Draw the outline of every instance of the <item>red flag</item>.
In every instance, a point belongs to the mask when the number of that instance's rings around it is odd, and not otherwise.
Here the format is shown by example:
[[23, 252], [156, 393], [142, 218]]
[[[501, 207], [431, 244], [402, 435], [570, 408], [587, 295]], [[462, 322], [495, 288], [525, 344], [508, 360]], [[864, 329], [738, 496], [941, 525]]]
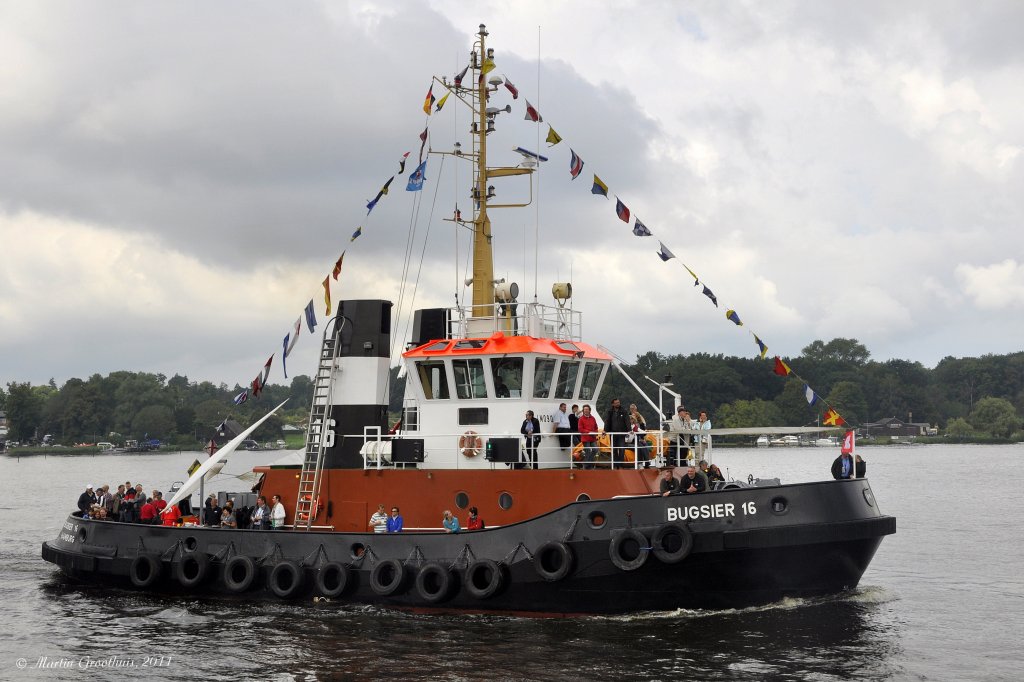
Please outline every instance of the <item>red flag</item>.
[[616, 213], [620, 220], [628, 224], [630, 219], [630, 212], [629, 210], [617, 196]]
[[[341, 271], [345, 252], [343, 252], [337, 261], [332, 272], [333, 278], [337, 281], [339, 275]], [[330, 312], [328, 309], [328, 314]]]
[[853, 454], [855, 447], [855, 432], [851, 430], [846, 432], [842, 443], [841, 450], [842, 454]]
[[264, 366], [264, 370], [262, 375], [261, 384], [261, 390], [266, 384], [268, 380], [271, 366], [274, 355], [272, 354], [268, 359]]
[[454, 83], [456, 87], [461, 87], [464, 78], [469, 68], [468, 64], [460, 73], [455, 76]]
[[257, 377], [253, 380], [251, 385], [252, 389], [252, 394], [254, 398], [258, 397], [262, 390], [262, 386], [261, 379], [262, 375], [257, 375]]
[[423, 107], [424, 113], [429, 116], [431, 112], [431, 108], [435, 101], [435, 98], [432, 93], [432, 82], [431, 85], [426, 96]]
[[330, 317], [331, 311], [331, 306], [330, 283], [330, 275], [322, 282], [325, 291], [324, 298], [325, 296], [326, 310], [326, 315]]
[[840, 426], [846, 423], [844, 419], [833, 409], [830, 407], [826, 412], [823, 418], [823, 423], [832, 426]]
[[531, 120], [534, 122], [539, 122], [543, 121], [543, 120], [536, 108], [531, 105], [528, 100], [523, 99], [526, 103], [526, 112], [524, 120]]
[[517, 89], [506, 76], [504, 84], [505, 86], [512, 95], [514, 100], [518, 98], [519, 93]]
[[792, 370], [776, 355], [774, 361], [775, 359], [774, 373], [780, 376], [786, 376], [790, 374]]

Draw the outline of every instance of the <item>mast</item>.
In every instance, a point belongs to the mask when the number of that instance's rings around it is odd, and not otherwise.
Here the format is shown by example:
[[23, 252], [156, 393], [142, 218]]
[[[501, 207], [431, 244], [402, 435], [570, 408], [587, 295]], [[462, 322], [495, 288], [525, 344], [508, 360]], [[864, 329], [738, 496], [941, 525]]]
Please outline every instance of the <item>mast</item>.
[[493, 315], [494, 291], [493, 258], [491, 224], [487, 213], [488, 187], [487, 156], [486, 152], [488, 125], [487, 109], [488, 87], [484, 66], [488, 59], [493, 57], [493, 48], [488, 54], [485, 43], [488, 33], [484, 24], [480, 24], [473, 55], [474, 71], [476, 75], [476, 108], [477, 120], [474, 129], [474, 145], [476, 149], [476, 176], [473, 195], [476, 212], [474, 216], [472, 311], [473, 317], [485, 317]]

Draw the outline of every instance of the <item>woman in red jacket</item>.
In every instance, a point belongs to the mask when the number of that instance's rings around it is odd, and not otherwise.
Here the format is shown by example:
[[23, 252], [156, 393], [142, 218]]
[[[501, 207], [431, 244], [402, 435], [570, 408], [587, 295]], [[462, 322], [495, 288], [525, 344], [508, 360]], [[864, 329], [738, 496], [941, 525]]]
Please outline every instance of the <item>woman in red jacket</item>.
[[584, 405], [582, 413], [579, 418], [578, 424], [578, 428], [583, 449], [583, 469], [592, 469], [597, 450], [596, 434], [598, 431], [598, 427], [596, 419], [591, 413], [591, 409], [589, 405]]

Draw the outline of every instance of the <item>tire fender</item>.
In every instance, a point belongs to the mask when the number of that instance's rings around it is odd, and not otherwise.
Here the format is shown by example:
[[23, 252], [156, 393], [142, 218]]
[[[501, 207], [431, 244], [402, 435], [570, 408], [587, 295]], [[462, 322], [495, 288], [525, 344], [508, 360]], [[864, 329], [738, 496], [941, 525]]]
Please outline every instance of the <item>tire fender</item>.
[[609, 555], [612, 562], [615, 566], [624, 571], [631, 571], [640, 568], [647, 560], [650, 553], [650, 547], [648, 539], [642, 532], [636, 529], [630, 528], [613, 533], [609, 548]]
[[693, 537], [691, 531], [684, 525], [677, 523], [666, 523], [659, 527], [652, 537], [651, 543], [654, 555], [662, 562], [668, 564], [674, 564], [680, 562], [688, 556], [693, 546]]
[[546, 581], [553, 582], [564, 579], [573, 569], [574, 557], [571, 549], [563, 542], [548, 542], [541, 546], [534, 554], [536, 572]]

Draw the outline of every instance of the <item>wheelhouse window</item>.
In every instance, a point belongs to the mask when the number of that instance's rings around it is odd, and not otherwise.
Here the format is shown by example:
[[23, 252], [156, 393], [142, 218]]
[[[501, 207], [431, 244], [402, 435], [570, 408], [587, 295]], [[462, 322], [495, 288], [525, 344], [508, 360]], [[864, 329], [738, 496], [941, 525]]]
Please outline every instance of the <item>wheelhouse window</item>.
[[573, 361], [563, 360], [559, 370], [555, 393], [555, 398], [564, 399], [570, 399], [574, 396], [576, 387], [580, 364], [579, 362]]
[[416, 363], [417, 371], [426, 399], [449, 399], [449, 389], [444, 361], [421, 361]]
[[595, 362], [587, 362], [583, 371], [583, 377], [580, 395], [580, 400], [591, 400], [595, 397], [602, 371], [602, 364]]
[[547, 358], [537, 358], [535, 361], [534, 384], [533, 398], [548, 398], [551, 392], [554, 371], [556, 360]]
[[497, 398], [518, 398], [522, 396], [524, 360], [520, 356], [490, 359], [493, 384], [495, 388], [495, 394]]
[[456, 392], [459, 399], [487, 398], [483, 364], [481, 359], [454, 359], [452, 363], [452, 369], [455, 382]]

